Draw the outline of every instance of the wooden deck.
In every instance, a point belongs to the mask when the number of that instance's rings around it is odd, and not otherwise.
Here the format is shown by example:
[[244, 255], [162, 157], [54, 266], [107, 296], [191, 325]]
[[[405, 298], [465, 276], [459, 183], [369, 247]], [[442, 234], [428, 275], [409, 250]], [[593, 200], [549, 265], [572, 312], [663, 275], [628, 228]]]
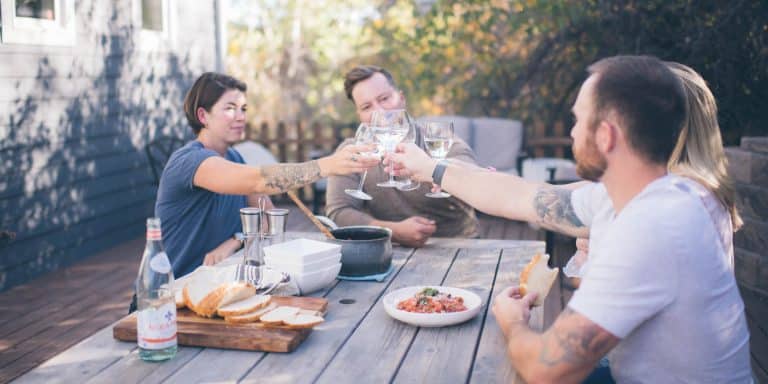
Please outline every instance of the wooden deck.
[[[10, 381], [119, 319], [126, 313], [145, 240], [141, 237], [121, 244], [64, 269], [51, 273], [26, 284], [18, 286], [0, 294], [0, 312], [4, 314], [0, 320], [0, 383]], [[542, 233], [522, 223], [481, 215], [481, 238], [532, 240], [540, 240], [544, 238]], [[293, 209], [287, 223], [289, 231], [316, 231], [311, 222], [299, 213], [297, 209]]]

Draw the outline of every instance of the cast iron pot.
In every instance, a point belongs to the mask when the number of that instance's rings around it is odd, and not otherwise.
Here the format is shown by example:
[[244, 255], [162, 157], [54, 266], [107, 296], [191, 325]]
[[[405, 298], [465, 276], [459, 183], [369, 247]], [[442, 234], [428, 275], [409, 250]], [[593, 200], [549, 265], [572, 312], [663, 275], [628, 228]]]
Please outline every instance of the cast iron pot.
[[318, 219], [331, 228], [331, 232], [335, 238], [327, 241], [341, 245], [341, 260], [342, 266], [339, 274], [345, 276], [365, 276], [383, 273], [389, 270], [392, 259], [391, 230], [387, 228], [374, 226], [356, 226], [338, 227], [328, 218], [318, 216]]

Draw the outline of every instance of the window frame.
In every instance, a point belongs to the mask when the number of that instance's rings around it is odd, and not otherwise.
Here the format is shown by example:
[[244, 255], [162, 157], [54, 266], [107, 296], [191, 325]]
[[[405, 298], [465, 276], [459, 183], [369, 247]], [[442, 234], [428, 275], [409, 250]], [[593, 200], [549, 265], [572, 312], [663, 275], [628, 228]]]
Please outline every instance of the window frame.
[[134, 37], [136, 46], [146, 50], [159, 50], [173, 48], [175, 41], [175, 19], [172, 12], [174, 8], [174, 0], [161, 0], [161, 5], [163, 29], [160, 31], [143, 28], [142, 7], [142, 0], [133, 0], [132, 4], [133, 18], [133, 22], [135, 30]]
[[1, 20], [2, 24], [1, 37], [2, 44], [14, 44], [56, 46], [74, 46], [76, 41], [75, 16], [74, 0], [54, 0], [54, 20], [48, 20], [29, 17], [16, 16], [16, 8], [17, 0], [0, 0], [0, 10], [2, 14]]

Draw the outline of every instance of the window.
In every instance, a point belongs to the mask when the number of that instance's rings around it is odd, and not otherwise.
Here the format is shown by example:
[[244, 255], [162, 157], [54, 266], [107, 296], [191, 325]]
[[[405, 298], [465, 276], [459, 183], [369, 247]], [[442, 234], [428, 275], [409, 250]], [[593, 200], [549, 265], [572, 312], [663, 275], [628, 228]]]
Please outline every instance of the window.
[[137, 31], [136, 36], [138, 46], [149, 49], [157, 49], [161, 47], [166, 47], [173, 42], [173, 28], [171, 14], [172, 4], [172, 0], [134, 0], [134, 18]]
[[75, 27], [74, 0], [0, 0], [0, 18], [2, 25], [2, 44], [58, 45], [63, 46], [72, 46], [75, 42]]

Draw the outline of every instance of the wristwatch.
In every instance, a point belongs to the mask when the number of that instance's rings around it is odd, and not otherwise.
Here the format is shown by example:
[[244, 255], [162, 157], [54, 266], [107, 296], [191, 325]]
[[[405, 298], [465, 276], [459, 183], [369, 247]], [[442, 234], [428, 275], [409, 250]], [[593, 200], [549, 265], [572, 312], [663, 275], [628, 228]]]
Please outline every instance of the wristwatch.
[[448, 164], [447, 160], [443, 159], [443, 160], [438, 161], [432, 173], [432, 181], [436, 186], [441, 186], [443, 176], [445, 171]]
[[244, 247], [245, 237], [242, 232], [237, 232], [233, 234], [232, 238], [240, 242], [240, 248]]

